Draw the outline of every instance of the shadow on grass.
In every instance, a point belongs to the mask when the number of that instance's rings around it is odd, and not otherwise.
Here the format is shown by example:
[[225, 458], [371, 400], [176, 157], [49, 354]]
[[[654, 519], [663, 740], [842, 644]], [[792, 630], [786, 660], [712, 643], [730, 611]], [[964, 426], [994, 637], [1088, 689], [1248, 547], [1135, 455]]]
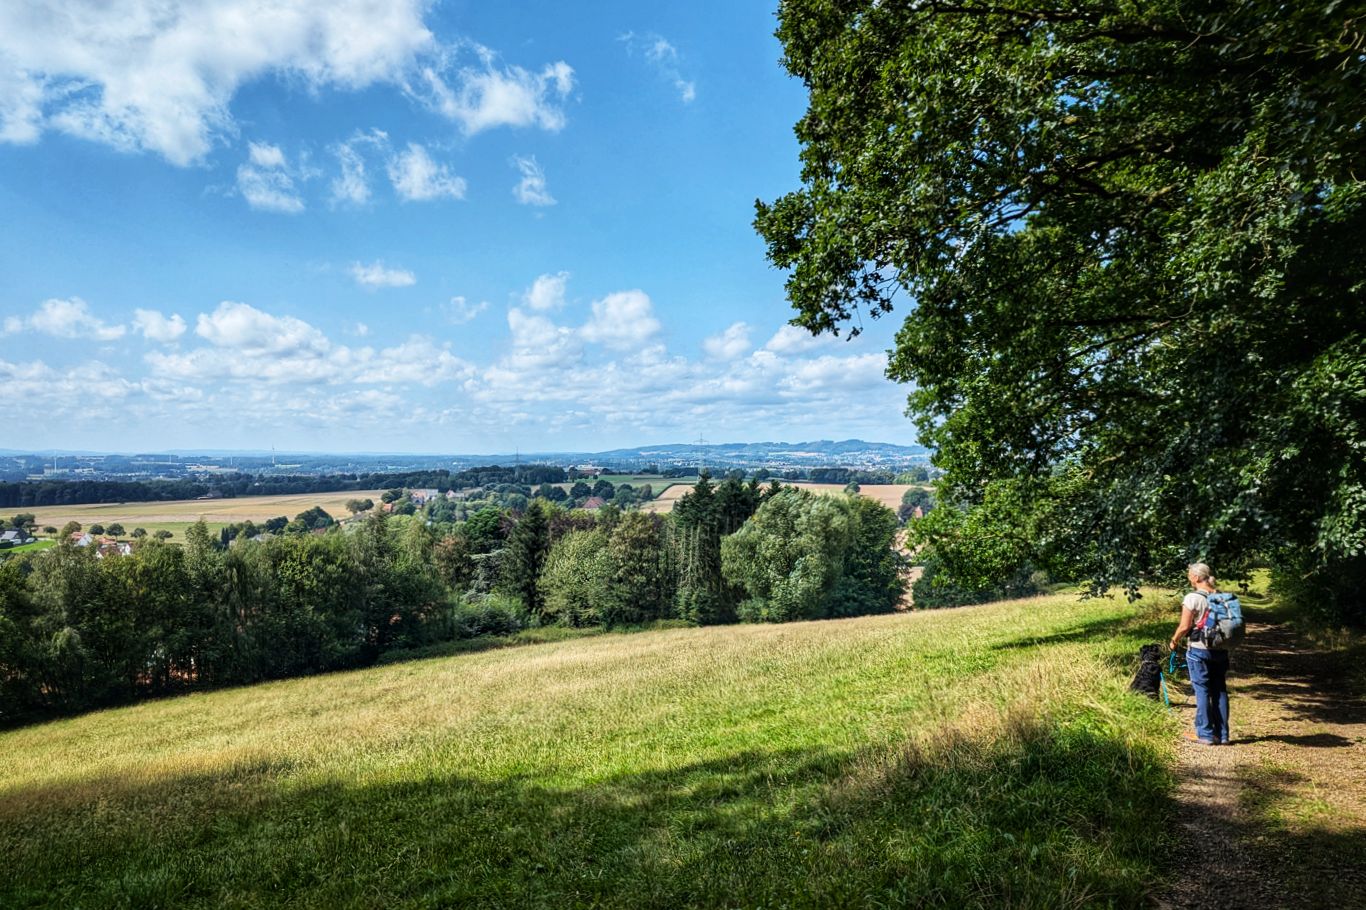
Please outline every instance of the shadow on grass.
[[1077, 726], [940, 749], [909, 747], [895, 754], [840, 755], [813, 750], [738, 753], [721, 759], [556, 786], [532, 771], [493, 780], [408, 766], [377, 782], [359, 778], [307, 784], [303, 771], [263, 762], [224, 772], [139, 783], [114, 778], [0, 795], [0, 903], [7, 907], [376, 907], [427, 906], [531, 907], [976, 906], [1142, 905], [1145, 890], [1165, 861], [1151, 832], [1166, 814], [1169, 779], [1160, 757]]
[[1044, 636], [1027, 636], [991, 645], [992, 651], [1031, 649], [1042, 646], [1092, 641], [1114, 637], [1117, 631], [1125, 627], [1126, 621], [1122, 619], [1106, 618], [1091, 621]]

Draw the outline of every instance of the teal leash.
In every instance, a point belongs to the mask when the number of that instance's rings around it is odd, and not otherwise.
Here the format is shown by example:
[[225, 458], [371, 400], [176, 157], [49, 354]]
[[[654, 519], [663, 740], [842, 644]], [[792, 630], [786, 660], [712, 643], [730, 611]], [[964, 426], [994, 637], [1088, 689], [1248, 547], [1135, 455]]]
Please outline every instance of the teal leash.
[[1169, 693], [1169, 689], [1167, 681], [1168, 677], [1176, 680], [1178, 671], [1186, 667], [1186, 662], [1182, 659], [1178, 664], [1178, 652], [1174, 650], [1170, 653], [1167, 670], [1159, 672], [1161, 693], [1164, 703], [1169, 711], [1172, 707]]

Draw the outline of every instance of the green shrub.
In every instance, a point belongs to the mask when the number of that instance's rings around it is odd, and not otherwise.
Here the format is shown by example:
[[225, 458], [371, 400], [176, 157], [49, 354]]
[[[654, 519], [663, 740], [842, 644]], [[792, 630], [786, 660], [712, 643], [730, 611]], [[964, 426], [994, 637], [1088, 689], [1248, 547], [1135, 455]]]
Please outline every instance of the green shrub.
[[514, 596], [502, 593], [493, 593], [471, 601], [457, 601], [451, 610], [454, 637], [464, 639], [490, 635], [505, 635], [515, 633], [527, 627], [528, 621], [525, 609], [521, 601]]

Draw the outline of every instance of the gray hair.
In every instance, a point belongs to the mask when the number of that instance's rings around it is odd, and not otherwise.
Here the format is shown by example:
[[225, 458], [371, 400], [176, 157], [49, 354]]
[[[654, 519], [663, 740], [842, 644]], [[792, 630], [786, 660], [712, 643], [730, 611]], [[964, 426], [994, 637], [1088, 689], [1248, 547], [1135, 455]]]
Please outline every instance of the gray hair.
[[1213, 580], [1213, 574], [1208, 564], [1197, 562], [1188, 565], [1188, 573], [1193, 574], [1197, 582], [1209, 582]]

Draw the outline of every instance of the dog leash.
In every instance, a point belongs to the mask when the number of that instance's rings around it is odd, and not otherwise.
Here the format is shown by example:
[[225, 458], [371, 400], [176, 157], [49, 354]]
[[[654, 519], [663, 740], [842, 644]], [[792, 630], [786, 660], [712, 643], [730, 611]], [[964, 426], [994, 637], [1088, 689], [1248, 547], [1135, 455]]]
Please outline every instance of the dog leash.
[[1165, 671], [1159, 670], [1159, 677], [1162, 696], [1164, 703], [1168, 710], [1172, 708], [1167, 681], [1168, 676], [1175, 680], [1179, 670], [1185, 669], [1187, 665], [1185, 659], [1179, 659], [1177, 650], [1172, 650], [1169, 657], [1168, 666]]

